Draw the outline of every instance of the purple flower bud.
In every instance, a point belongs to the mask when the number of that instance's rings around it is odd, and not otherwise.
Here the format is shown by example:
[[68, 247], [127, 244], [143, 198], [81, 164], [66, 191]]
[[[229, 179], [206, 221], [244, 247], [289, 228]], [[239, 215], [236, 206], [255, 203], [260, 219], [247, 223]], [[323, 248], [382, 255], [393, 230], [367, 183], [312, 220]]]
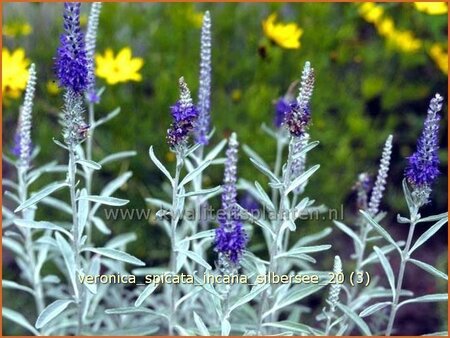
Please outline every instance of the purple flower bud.
[[313, 91], [315, 79], [314, 70], [310, 67], [310, 63], [306, 62], [302, 72], [301, 83], [300, 90], [295, 103], [291, 105], [290, 111], [286, 113], [285, 120], [285, 125], [293, 137], [298, 137], [305, 133], [310, 123], [311, 119], [310, 105], [309, 104]]
[[242, 222], [240, 221], [239, 212], [236, 201], [237, 195], [236, 183], [237, 179], [237, 163], [238, 143], [234, 132], [229, 139], [229, 145], [226, 154], [226, 158], [222, 199], [222, 214], [219, 215], [219, 226], [216, 230], [214, 245], [216, 251], [233, 266], [238, 266], [241, 257], [245, 249], [247, 241], [247, 237], [243, 228]]
[[413, 187], [413, 194], [422, 196], [420, 205], [426, 202], [431, 191], [431, 186], [437, 178], [439, 174], [438, 139], [440, 115], [438, 114], [442, 107], [443, 98], [437, 93], [430, 103], [422, 134], [417, 143], [417, 149], [415, 153], [408, 158], [408, 164], [405, 171], [405, 176], [408, 181]]
[[286, 115], [285, 120], [285, 124], [292, 136], [299, 137], [305, 133], [309, 125], [311, 120], [311, 116], [310, 111], [308, 106], [302, 106], [297, 103], [293, 103], [290, 110]]
[[173, 121], [170, 127], [167, 131], [166, 139], [171, 149], [175, 150], [186, 145], [189, 135], [193, 130], [199, 114], [197, 108], [193, 105], [191, 95], [186, 83], [185, 82], [182, 76], [179, 81], [180, 91], [180, 99], [174, 105], [170, 107]]
[[65, 32], [60, 36], [60, 45], [57, 51], [56, 62], [56, 73], [60, 86], [73, 91], [78, 94], [84, 92], [89, 84], [88, 67], [88, 62], [84, 42], [83, 33], [81, 32], [79, 19], [80, 13], [80, 2], [66, 2], [64, 5], [64, 28]]
[[278, 99], [278, 100], [275, 104], [275, 111], [274, 124], [276, 128], [280, 128], [285, 120], [286, 115], [291, 109], [291, 105], [296, 102], [294, 101], [296, 100], [289, 100], [284, 97]]

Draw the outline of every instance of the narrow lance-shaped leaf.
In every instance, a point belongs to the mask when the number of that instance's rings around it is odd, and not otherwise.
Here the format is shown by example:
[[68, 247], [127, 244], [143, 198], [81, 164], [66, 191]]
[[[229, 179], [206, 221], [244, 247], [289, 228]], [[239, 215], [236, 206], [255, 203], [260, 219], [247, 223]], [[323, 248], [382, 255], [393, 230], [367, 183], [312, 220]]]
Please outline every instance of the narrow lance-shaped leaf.
[[76, 298], [79, 295], [76, 278], [76, 266], [74, 257], [71, 246], [69, 244], [59, 233], [55, 234], [57, 244], [60, 251], [63, 257], [69, 276], [74, 291]]
[[368, 220], [369, 224], [373, 226], [377, 232], [393, 245], [400, 253], [401, 251], [398, 245], [395, 241], [384, 228], [373, 219], [369, 214], [362, 210], [360, 210], [364, 217]]
[[17, 225], [23, 227], [35, 229], [50, 230], [57, 231], [62, 233], [65, 234], [68, 238], [73, 239], [73, 237], [70, 232], [66, 230], [62, 227], [46, 221], [34, 221], [22, 219], [15, 219], [14, 222]]
[[201, 163], [201, 164], [192, 171], [187, 174], [180, 183], [179, 186], [182, 187], [188, 183], [192, 180], [196, 178], [202, 171], [210, 165], [211, 161], [212, 160], [208, 160]]
[[174, 185], [174, 181], [169, 172], [159, 160], [154, 153], [153, 148], [153, 146], [151, 146], [149, 150], [149, 154], [152, 161], [169, 180], [172, 186]]
[[298, 177], [294, 179], [285, 192], [285, 195], [287, 195], [301, 185], [307, 181], [320, 167], [320, 165], [315, 165], [302, 174]]
[[338, 221], [334, 220], [334, 224], [342, 231], [352, 238], [358, 251], [363, 247], [363, 243], [362, 243], [360, 238], [359, 237], [354, 231], [344, 224]]
[[98, 163], [91, 160], [80, 159], [75, 162], [86, 168], [94, 170], [99, 170], [102, 168], [101, 164]]
[[115, 161], [122, 160], [122, 159], [134, 156], [136, 156], [137, 152], [135, 151], [125, 151], [121, 152], [118, 152], [107, 156], [100, 161], [99, 162], [100, 165], [104, 165]]
[[379, 302], [381, 303], [376, 303], [372, 305], [371, 305], [362, 311], [359, 315], [362, 318], [369, 316], [392, 304], [392, 302]]
[[444, 218], [437, 222], [420, 236], [414, 244], [412, 248], [410, 249], [409, 254], [413, 252], [422, 245], [429, 239], [438, 231], [440, 230], [440, 228], [448, 222], [448, 218]]
[[137, 258], [129, 254], [115, 249], [107, 248], [85, 248], [81, 251], [88, 251], [93, 252], [106, 257], [116, 260], [132, 264], [134, 265], [143, 266], [145, 265], [145, 263]]
[[83, 199], [102, 204], [112, 206], [121, 206], [125, 205], [130, 201], [123, 199], [105, 196], [93, 195], [88, 195], [86, 196], [81, 196], [78, 198], [79, 200]]
[[277, 177], [272, 173], [270, 169], [262, 163], [255, 159], [251, 157], [250, 156], [250, 161], [254, 164], [257, 169], [265, 175], [274, 183], [279, 184], [281, 183]]
[[35, 327], [39, 329], [46, 325], [48, 323], [53, 319], [55, 318], [62, 312], [72, 303], [73, 303], [73, 300], [56, 300], [56, 301], [47, 306], [40, 314], [37, 319], [35, 326]]
[[199, 331], [200, 335], [205, 336], [210, 336], [210, 334], [206, 326], [203, 321], [198, 314], [194, 311], [193, 313], [194, 317], [194, 321], [196, 326]]
[[378, 257], [383, 268], [388, 278], [388, 281], [392, 291], [393, 296], [393, 300], [395, 297], [396, 290], [395, 287], [395, 279], [393, 271], [391, 266], [385, 255], [382, 250], [381, 251], [378, 247], [374, 246], [374, 250], [378, 256]]
[[155, 291], [159, 284], [151, 283], [146, 286], [146, 287], [143, 291], [139, 296], [135, 302], [135, 307], [137, 307], [141, 306], [144, 301]]
[[26, 329], [32, 333], [36, 336], [39, 336], [40, 334], [28, 321], [23, 315], [15, 311], [8, 308], [3, 307], [2, 310], [2, 316], [11, 321], [21, 326]]
[[371, 336], [372, 335], [369, 328], [363, 319], [362, 319], [351, 309], [345, 305], [340, 303], [337, 303], [338, 308], [344, 312], [359, 328], [363, 334], [367, 336]]
[[115, 117], [120, 113], [121, 109], [120, 107], [116, 108], [116, 109], [109, 113], [104, 117], [96, 121], [92, 128], [95, 128], [107, 122]]
[[446, 280], [448, 280], [448, 275], [443, 272], [442, 272], [434, 267], [424, 262], [418, 260], [412, 259], [408, 259], [408, 261], [414, 264], [422, 269], [427, 272], [437, 277], [442, 278]]
[[29, 199], [25, 201], [14, 210], [16, 213], [34, 205], [44, 198], [50, 195], [61, 188], [69, 186], [70, 185], [66, 182], [56, 182], [49, 185], [38, 192], [32, 195]]
[[448, 301], [448, 294], [444, 293], [440, 294], [432, 294], [419, 297], [411, 299], [406, 300], [400, 303], [399, 302], [398, 308], [399, 308], [407, 304], [416, 303], [437, 302], [444, 302]]

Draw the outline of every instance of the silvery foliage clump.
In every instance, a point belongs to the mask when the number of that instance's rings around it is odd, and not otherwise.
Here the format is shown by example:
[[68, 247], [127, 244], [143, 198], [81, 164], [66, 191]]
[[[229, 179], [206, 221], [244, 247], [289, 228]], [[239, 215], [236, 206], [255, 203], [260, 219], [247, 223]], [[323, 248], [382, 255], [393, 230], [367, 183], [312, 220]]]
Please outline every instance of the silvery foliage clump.
[[[408, 225], [408, 237], [395, 240], [386, 227], [380, 224], [386, 214], [379, 209], [389, 170], [393, 136], [389, 136], [385, 143], [376, 180], [371, 190], [367, 173], [360, 174], [356, 188], [358, 192], [358, 206], [360, 214], [355, 225], [355, 229], [335, 220], [335, 225], [353, 240], [355, 250], [353, 255], [356, 278], [352, 287], [347, 283], [342, 286], [347, 289], [346, 304], [338, 305], [347, 312], [345, 318], [336, 324], [341, 332], [349, 334], [356, 325], [362, 334], [389, 335], [395, 333], [395, 319], [399, 309], [409, 304], [417, 304], [429, 302], [447, 302], [449, 297], [446, 293], [415, 295], [410, 291], [403, 288], [405, 269], [412, 264], [435, 277], [448, 280], [447, 274], [427, 263], [412, 257], [414, 252], [436, 234], [448, 221], [448, 213], [422, 217], [419, 211], [425, 204], [430, 203], [431, 186], [438, 174], [437, 141], [439, 126], [439, 112], [442, 107], [442, 97], [437, 93], [430, 103], [422, 135], [418, 142], [417, 152], [409, 158], [409, 164], [405, 171], [405, 177], [402, 184], [406, 204], [410, 213], [409, 217], [397, 216], [398, 226]], [[363, 287], [367, 280], [369, 268], [376, 264], [380, 264], [386, 276], [373, 276], [369, 287]], [[414, 239], [414, 229], [420, 223], [431, 224], [423, 234]], [[401, 261], [397, 271], [392, 264], [392, 255], [398, 255]], [[434, 332], [429, 335], [447, 335], [447, 332]]]
[[[3, 239], [3, 246], [14, 253], [16, 262], [21, 272], [20, 281], [3, 281], [3, 287], [30, 294], [36, 308], [36, 316], [32, 322], [16, 311], [3, 307], [3, 316], [35, 335], [69, 335], [80, 334], [117, 333], [118, 323], [110, 320], [103, 309], [121, 304], [124, 290], [120, 285], [81, 283], [85, 275], [98, 275], [100, 271], [108, 273], [127, 273], [126, 264], [145, 265], [142, 261], [128, 254], [124, 250], [127, 244], [137, 238], [133, 232], [109, 238], [101, 247], [96, 247], [92, 240], [93, 231], [110, 236], [112, 224], [106, 224], [99, 214], [101, 206], [122, 206], [129, 201], [111, 196], [133, 176], [131, 172], [124, 173], [109, 182], [98, 192], [93, 191], [92, 182], [102, 168], [116, 161], [135, 155], [134, 151], [119, 152], [109, 155], [98, 161], [93, 160], [93, 148], [94, 130], [118, 114], [120, 108], [96, 121], [94, 117], [94, 102], [87, 98], [86, 102], [89, 112], [89, 124], [85, 123], [85, 103], [82, 98], [88, 83], [92, 91], [94, 78], [93, 60], [86, 58], [77, 65], [72, 48], [83, 48], [85, 44], [79, 27], [79, 3], [65, 3], [65, 32], [61, 38], [61, 44], [57, 62], [76, 74], [68, 74], [69, 78], [64, 78], [63, 68], [58, 76], [64, 91], [64, 105], [61, 116], [63, 141], [54, 138], [55, 144], [65, 150], [68, 156], [68, 164], [59, 164], [55, 161], [37, 167], [38, 144], [31, 150], [32, 110], [36, 77], [35, 66], [31, 65], [24, 103], [19, 114], [18, 133], [20, 151], [16, 160], [4, 154], [2, 159], [17, 169], [17, 182], [2, 180], [8, 190], [5, 194], [17, 205], [13, 211], [3, 205], [3, 227], [7, 229]], [[92, 3], [89, 22], [90, 34], [86, 41], [86, 45], [92, 47], [95, 39], [101, 3]], [[36, 211], [41, 208], [47, 212], [52, 212], [45, 207], [55, 209], [67, 215], [66, 219], [35, 219]], [[55, 181], [33, 193], [32, 185], [45, 175], [51, 174]], [[44, 266], [55, 266], [61, 273], [43, 275]], [[76, 82], [76, 75], [81, 73], [89, 78]], [[75, 38], [76, 44], [68, 46], [65, 41]], [[104, 89], [99, 89], [94, 94], [99, 98]], [[87, 63], [90, 72], [83, 73]], [[80, 49], [78, 55], [87, 55]], [[95, 54], [91, 50], [89, 58]]]
[[[438, 175], [437, 136], [442, 99], [438, 94], [431, 102], [423, 133], [416, 152], [409, 158], [403, 186], [409, 217], [398, 216], [398, 223], [409, 226], [409, 237], [395, 239], [381, 223], [386, 215], [380, 208], [387, 185], [393, 138], [388, 136], [382, 152], [379, 169], [372, 188], [370, 174], [360, 173], [355, 187], [359, 214], [352, 227], [336, 220], [334, 225], [354, 242], [354, 253], [348, 261], [331, 252], [331, 226], [291, 242], [292, 233], [302, 231], [302, 218], [327, 212], [327, 208], [306, 196], [319, 165], [309, 165], [308, 154], [320, 144], [310, 137], [315, 73], [309, 61], [305, 63], [299, 80], [292, 83], [285, 95], [276, 102], [274, 128], [263, 123], [262, 130], [276, 142], [274, 159], [264, 159], [247, 145], [241, 145], [236, 132], [216, 144], [212, 144], [211, 113], [211, 19], [209, 11], [205, 13], [202, 24], [198, 95], [195, 103], [185, 78], [178, 78], [178, 101], [170, 107], [172, 118], [166, 137], [168, 148], [175, 156], [175, 165], [172, 171], [163, 164], [152, 145], [149, 150], [150, 160], [165, 179], [160, 192], [145, 199], [149, 205], [158, 208], [155, 221], [163, 230], [170, 242], [170, 259], [160, 266], [146, 266], [143, 261], [125, 252], [126, 245], [137, 238], [132, 232], [114, 237], [98, 248], [92, 241], [94, 231], [110, 236], [112, 224], [107, 224], [98, 214], [102, 204], [111, 207], [126, 205], [129, 201], [111, 196], [131, 178], [131, 172], [122, 173], [96, 193], [93, 182], [104, 165], [135, 155], [135, 151], [124, 151], [112, 154], [98, 161], [93, 158], [94, 133], [96, 128], [118, 115], [120, 108], [97, 120], [95, 112], [105, 89], [96, 89], [93, 60], [101, 3], [92, 4], [85, 38], [79, 26], [80, 3], [65, 3], [64, 32], [56, 60], [58, 80], [64, 91], [64, 104], [61, 116], [62, 140], [54, 139], [55, 144], [67, 152], [68, 164], [50, 163], [34, 168], [40, 148], [31, 143], [32, 111], [36, 76], [34, 64], [30, 68], [29, 80], [20, 114], [13, 152], [17, 159], [3, 154], [4, 160], [17, 169], [17, 181], [3, 180], [6, 198], [17, 205], [15, 211], [3, 205], [4, 247], [14, 253], [22, 281], [3, 281], [3, 287], [29, 294], [37, 311], [34, 323], [14, 310], [3, 308], [4, 317], [36, 335], [145, 335], [158, 334], [181, 335], [345, 335], [355, 333], [366, 335], [395, 333], [396, 315], [403, 306], [415, 303], [447, 301], [447, 294], [415, 295], [403, 288], [404, 273], [410, 263], [439, 278], [447, 279], [447, 275], [430, 265], [410, 256], [447, 222], [447, 213], [423, 218], [419, 211], [424, 204], [431, 203], [432, 184]], [[88, 275], [127, 275], [131, 273], [139, 279], [147, 275], [194, 276], [194, 282], [133, 285], [80, 282]], [[284, 283], [258, 282], [258, 276], [299, 275], [318, 278], [317, 283]], [[252, 163], [265, 179], [260, 182], [239, 177], [239, 158]], [[248, 192], [259, 204], [258, 214], [241, 207], [237, 201], [238, 190]], [[36, 220], [36, 209], [54, 208], [68, 215], [64, 220]], [[219, 186], [204, 186], [204, 176], [214, 170], [223, 170], [223, 183]], [[204, 276], [219, 278], [247, 276], [248, 283], [205, 283]], [[30, 187], [43, 175], [57, 176], [56, 181], [35, 192]], [[320, 254], [335, 257], [326, 271], [319, 270], [315, 264]], [[63, 278], [43, 274], [44, 265], [55, 265]], [[432, 222], [432, 226], [414, 241], [414, 227]], [[308, 306], [309, 297], [320, 297], [322, 302], [318, 310]], [[207, 212], [221, 197], [221, 207], [214, 216]], [[368, 269], [379, 263], [385, 274], [378, 276]], [[394, 253], [401, 257], [398, 272], [391, 264]], [[252, 236], [260, 231], [265, 242], [252, 244]], [[364, 285], [369, 271], [371, 280], [368, 286]], [[129, 271], [129, 265], [138, 266]]]

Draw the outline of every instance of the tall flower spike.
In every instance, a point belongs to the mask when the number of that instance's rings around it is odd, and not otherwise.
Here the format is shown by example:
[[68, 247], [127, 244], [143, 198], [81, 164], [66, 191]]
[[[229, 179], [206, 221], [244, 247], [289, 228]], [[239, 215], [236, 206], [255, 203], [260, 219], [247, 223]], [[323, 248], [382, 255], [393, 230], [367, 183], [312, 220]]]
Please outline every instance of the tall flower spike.
[[[342, 287], [341, 283], [336, 282], [336, 283], [331, 284], [329, 291], [328, 302], [329, 303], [331, 312], [335, 312], [337, 304], [339, 303], [339, 295]], [[342, 273], [342, 263], [340, 257], [336, 255], [334, 259], [333, 272], [335, 277]]]
[[442, 107], [443, 98], [438, 93], [430, 102], [422, 134], [417, 143], [417, 149], [415, 153], [408, 158], [408, 165], [405, 171], [405, 176], [413, 188], [413, 193], [419, 206], [428, 202], [428, 199], [431, 192], [431, 186], [437, 178], [439, 174], [438, 139], [440, 115], [438, 114]]
[[85, 48], [83, 34], [80, 28], [80, 2], [66, 2], [64, 5], [64, 28], [65, 32], [61, 36], [60, 41], [60, 45], [57, 51], [56, 64], [56, 72], [60, 86], [79, 94], [84, 92], [87, 88], [89, 82], [88, 71], [88, 61]]
[[[306, 152], [300, 156], [296, 156], [308, 143], [310, 139], [309, 133], [305, 133], [297, 138], [293, 148], [293, 157], [298, 157], [293, 160], [291, 168], [291, 173], [290, 177], [294, 180], [303, 173], [305, 172], [306, 162]], [[307, 185], [307, 181], [301, 185], [294, 190], [294, 194], [302, 194], [306, 185]]]
[[195, 133], [197, 143], [206, 145], [209, 141], [208, 138], [210, 119], [210, 106], [211, 84], [211, 20], [209, 10], [204, 13], [201, 35], [201, 53], [199, 85], [198, 103], [199, 115], [198, 122], [196, 126]]
[[198, 111], [192, 102], [191, 94], [183, 77], [179, 78], [180, 98], [174, 105], [170, 107], [173, 121], [170, 127], [167, 131], [166, 139], [171, 149], [176, 150], [186, 145], [189, 135], [193, 130], [198, 118]]
[[226, 159], [224, 175], [222, 198], [222, 212], [219, 216], [219, 226], [216, 230], [215, 237], [215, 251], [219, 253], [219, 265], [223, 273], [230, 273], [238, 268], [241, 257], [245, 249], [247, 238], [240, 218], [236, 200], [237, 196], [236, 181], [237, 183], [237, 167], [238, 141], [234, 132], [229, 139], [228, 148], [226, 152]]
[[96, 46], [97, 33], [99, 21], [99, 16], [101, 11], [102, 3], [100, 2], [94, 2], [91, 7], [86, 34], [85, 41], [86, 46], [85, 48], [86, 52], [86, 56], [88, 63], [88, 83], [87, 96], [88, 100], [92, 103], [98, 103], [99, 101], [95, 88], [95, 68], [94, 57]]
[[18, 164], [22, 167], [28, 167], [29, 165], [32, 148], [31, 134], [32, 122], [32, 114], [33, 102], [36, 84], [36, 74], [35, 65], [31, 64], [29, 71], [28, 81], [27, 83], [23, 105], [20, 110], [19, 120], [18, 125], [18, 129], [16, 135], [16, 149], [18, 150], [17, 155], [19, 156], [19, 160]]
[[305, 133], [310, 123], [311, 115], [309, 104], [312, 94], [315, 80], [314, 69], [310, 67], [310, 62], [306, 62], [302, 73], [300, 90], [295, 103], [291, 105], [291, 109], [286, 115], [285, 120], [285, 124], [292, 136], [298, 137]]
[[373, 217], [379, 212], [379, 208], [381, 200], [383, 196], [383, 192], [385, 189], [386, 181], [388, 174], [392, 149], [392, 144], [393, 136], [389, 135], [386, 141], [384, 146], [380, 163], [377, 177], [371, 194], [370, 199], [368, 206], [368, 213]]

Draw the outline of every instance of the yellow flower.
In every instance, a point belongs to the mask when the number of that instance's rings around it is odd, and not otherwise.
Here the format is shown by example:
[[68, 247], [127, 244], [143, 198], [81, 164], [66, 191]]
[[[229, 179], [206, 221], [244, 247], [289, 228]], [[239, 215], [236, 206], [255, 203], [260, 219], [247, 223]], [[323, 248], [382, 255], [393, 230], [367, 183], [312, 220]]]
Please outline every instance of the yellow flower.
[[53, 95], [57, 95], [60, 91], [60, 89], [57, 83], [53, 80], [49, 80], [46, 85], [47, 90], [49, 94]]
[[359, 7], [359, 11], [362, 17], [367, 21], [371, 23], [375, 23], [379, 21], [383, 15], [384, 11], [383, 7], [382, 7], [371, 2], [365, 2]]
[[395, 47], [404, 52], [415, 52], [422, 47], [422, 41], [414, 37], [413, 33], [410, 31], [394, 31], [393, 33], [387, 36], [388, 42], [392, 44]]
[[448, 52], [446, 52], [441, 44], [436, 43], [431, 46], [431, 47], [429, 51], [430, 57], [434, 60], [436, 64], [441, 70], [444, 74], [448, 74]]
[[14, 37], [22, 35], [26, 36], [32, 33], [32, 28], [30, 24], [26, 23], [11, 23], [9, 24], [5, 24], [2, 29], [2, 34], [8, 37], [14, 38]]
[[267, 19], [262, 22], [263, 30], [266, 36], [272, 41], [278, 45], [283, 48], [290, 49], [297, 49], [301, 46], [300, 42], [300, 38], [303, 34], [303, 30], [295, 23], [274, 23], [277, 17], [277, 13], [272, 13]]
[[448, 11], [448, 7], [446, 3], [444, 2], [414, 2], [414, 4], [417, 10], [425, 13], [431, 15], [437, 15], [446, 14]]
[[187, 10], [186, 15], [188, 19], [196, 28], [202, 28], [203, 18], [204, 13], [195, 11], [195, 9], [191, 7], [190, 6]]
[[121, 82], [136, 81], [141, 81], [142, 77], [139, 71], [143, 65], [143, 58], [133, 58], [131, 49], [128, 46], [119, 51], [116, 57], [114, 55], [112, 49], [108, 48], [103, 55], [97, 54], [95, 58], [96, 64], [96, 75], [101, 78], [104, 78], [108, 84], [113, 85]]
[[395, 31], [394, 23], [392, 19], [390, 18], [384, 18], [376, 26], [378, 31], [380, 35], [387, 36], [391, 34]]
[[2, 48], [2, 93], [7, 97], [15, 98], [19, 97], [22, 92], [25, 88], [27, 83], [28, 77], [28, 67], [30, 62], [25, 56], [25, 52], [23, 48], [19, 48], [15, 50], [11, 53], [7, 48]]
[[88, 15], [84, 13], [80, 15], [80, 25], [82, 26], [86, 26], [88, 22]]

